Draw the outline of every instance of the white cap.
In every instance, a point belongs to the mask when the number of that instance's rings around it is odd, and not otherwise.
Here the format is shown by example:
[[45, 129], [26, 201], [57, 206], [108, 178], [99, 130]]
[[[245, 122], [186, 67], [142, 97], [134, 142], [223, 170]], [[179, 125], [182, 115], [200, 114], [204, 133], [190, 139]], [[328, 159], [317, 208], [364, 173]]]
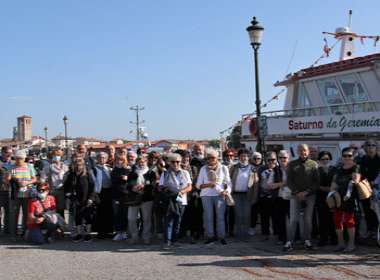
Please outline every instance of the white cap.
[[15, 154], [15, 158], [21, 158], [25, 159], [27, 155], [26, 156], [26, 152], [22, 150], [18, 150]]

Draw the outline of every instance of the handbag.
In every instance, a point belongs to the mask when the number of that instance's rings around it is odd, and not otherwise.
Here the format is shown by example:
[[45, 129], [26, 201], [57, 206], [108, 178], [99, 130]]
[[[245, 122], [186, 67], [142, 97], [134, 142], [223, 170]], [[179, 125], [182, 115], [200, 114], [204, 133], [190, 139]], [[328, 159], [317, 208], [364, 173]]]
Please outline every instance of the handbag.
[[360, 200], [364, 200], [370, 198], [372, 195], [372, 188], [368, 180], [366, 179], [365, 179], [356, 184], [356, 186], [358, 191], [358, 195]]
[[335, 191], [329, 193], [326, 199], [326, 202], [328, 206], [330, 209], [339, 208], [341, 207], [341, 197], [339, 193]]
[[227, 206], [235, 206], [235, 201], [232, 196], [231, 193], [227, 192], [224, 193], [226, 193], [225, 198]]

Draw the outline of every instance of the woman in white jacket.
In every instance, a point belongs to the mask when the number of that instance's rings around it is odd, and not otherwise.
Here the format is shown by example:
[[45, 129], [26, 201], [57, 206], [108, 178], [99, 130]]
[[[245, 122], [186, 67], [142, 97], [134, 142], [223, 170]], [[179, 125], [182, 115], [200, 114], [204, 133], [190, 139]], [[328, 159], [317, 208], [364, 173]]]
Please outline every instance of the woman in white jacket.
[[205, 151], [207, 163], [201, 169], [197, 181], [196, 187], [201, 190], [200, 194], [202, 201], [204, 213], [204, 221], [207, 239], [205, 244], [210, 244], [217, 240], [214, 231], [214, 208], [216, 212], [217, 237], [220, 239], [221, 244], [226, 245], [225, 234], [225, 213], [226, 205], [225, 196], [231, 192], [231, 183], [228, 168], [220, 163], [218, 160], [218, 152], [211, 148]]

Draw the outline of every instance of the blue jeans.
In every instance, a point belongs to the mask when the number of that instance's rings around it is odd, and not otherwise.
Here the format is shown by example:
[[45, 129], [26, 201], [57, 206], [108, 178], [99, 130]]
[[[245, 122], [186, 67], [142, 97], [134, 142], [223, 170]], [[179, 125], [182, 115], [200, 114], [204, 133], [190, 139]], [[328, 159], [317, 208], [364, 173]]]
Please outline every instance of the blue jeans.
[[176, 214], [171, 212], [165, 216], [165, 238], [168, 242], [169, 241], [175, 242], [177, 240], [180, 229], [181, 220], [185, 210], [186, 205], [181, 205], [180, 208], [180, 214]]
[[[40, 227], [32, 229], [29, 230], [27, 239], [30, 242], [37, 245], [45, 243], [45, 238], [50, 237], [51, 234], [58, 229], [58, 225], [47, 222], [43, 222]], [[45, 236], [42, 232], [42, 230], [47, 230], [46, 234]]]
[[126, 232], [127, 230], [128, 216], [128, 209], [124, 204], [122, 201], [115, 200], [114, 199], [112, 203], [113, 207], [113, 211], [114, 221], [115, 231], [118, 232]]
[[201, 196], [204, 213], [204, 222], [206, 229], [206, 235], [209, 239], [215, 237], [214, 224], [214, 210], [216, 215], [217, 234], [218, 238], [225, 238], [225, 212], [226, 206], [225, 199], [221, 196]]

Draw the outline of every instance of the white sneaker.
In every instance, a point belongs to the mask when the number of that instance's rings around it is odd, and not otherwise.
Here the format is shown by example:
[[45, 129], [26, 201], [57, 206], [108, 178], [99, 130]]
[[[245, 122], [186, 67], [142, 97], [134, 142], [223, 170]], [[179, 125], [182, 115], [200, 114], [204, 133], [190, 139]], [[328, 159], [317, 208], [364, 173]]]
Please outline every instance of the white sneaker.
[[248, 235], [252, 236], [256, 235], [256, 231], [255, 228], [249, 228], [248, 231]]
[[305, 249], [308, 249], [309, 250], [313, 248], [313, 246], [310, 240], [305, 240], [305, 244], [304, 245]]
[[113, 241], [120, 241], [125, 240], [123, 238], [123, 234], [124, 233], [120, 232], [118, 233], [114, 236]]

